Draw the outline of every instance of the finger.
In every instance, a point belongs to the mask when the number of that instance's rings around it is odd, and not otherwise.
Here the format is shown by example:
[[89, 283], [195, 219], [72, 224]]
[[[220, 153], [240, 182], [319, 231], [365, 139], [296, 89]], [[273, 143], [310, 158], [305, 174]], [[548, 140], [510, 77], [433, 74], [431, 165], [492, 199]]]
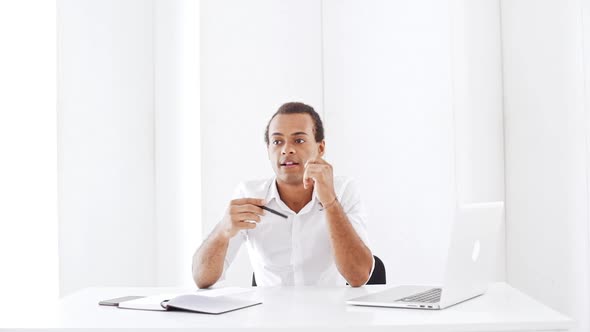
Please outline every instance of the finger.
[[313, 178], [309, 178], [304, 180], [304, 187], [306, 190], [309, 186], [310, 187], [314, 185], [314, 180]]
[[307, 189], [308, 185], [310, 185], [309, 173], [309, 169], [308, 162], [310, 161], [306, 162], [304, 169], [303, 180], [304, 189]]
[[313, 179], [316, 180], [319, 176], [323, 176], [331, 174], [331, 166], [328, 164], [310, 164], [306, 169], [307, 173], [307, 177], [315, 178]]
[[317, 158], [312, 158], [306, 161], [305, 166], [316, 164], [323, 165], [329, 165], [329, 163], [322, 158], [320, 157], [315, 157]]
[[315, 164], [311, 164], [313, 165], [309, 165], [304, 174], [304, 178], [316, 180], [317, 178], [323, 174], [324, 166]]
[[243, 205], [232, 205], [230, 209], [230, 213], [234, 214], [248, 212], [260, 215], [264, 215], [265, 213], [263, 209], [260, 206], [256, 205], [249, 204], [245, 204]]
[[239, 221], [235, 223], [234, 222], [234, 226], [239, 229], [252, 229], [256, 228], [257, 224], [255, 223], [243, 221]]
[[248, 220], [251, 221], [260, 222], [261, 219], [260, 216], [254, 213], [246, 212], [242, 212], [244, 213], [237, 213], [232, 215], [232, 220], [238, 221], [239, 222]]
[[312, 173], [316, 173], [321, 170], [325, 167], [324, 165], [316, 164], [308, 164], [310, 165], [306, 166], [306, 170], [308, 174]]
[[238, 198], [240, 199], [235, 199], [231, 201], [231, 205], [242, 205], [246, 204], [261, 205], [265, 205], [265, 203], [264, 199], [258, 198]]
[[308, 187], [313, 185], [315, 181], [315, 173], [307, 170], [306, 171], [303, 178], [303, 180], [304, 188], [307, 189]]
[[308, 159], [305, 163], [304, 167], [307, 168], [308, 166], [316, 163], [316, 158], [310, 158], [312, 159]]

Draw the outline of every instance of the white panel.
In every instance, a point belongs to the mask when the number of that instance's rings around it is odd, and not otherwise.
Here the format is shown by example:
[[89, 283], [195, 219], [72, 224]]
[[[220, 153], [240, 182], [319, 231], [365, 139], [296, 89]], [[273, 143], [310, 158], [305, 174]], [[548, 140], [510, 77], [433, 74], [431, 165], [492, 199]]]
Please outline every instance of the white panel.
[[[321, 113], [321, 55], [320, 2], [313, 0], [289, 0], [282, 1], [260, 0], [247, 1], [235, 0], [203, 0], [201, 4], [201, 103], [203, 212], [204, 234], [208, 234], [224, 213], [235, 186], [242, 180], [271, 177], [273, 173], [269, 163], [264, 142], [264, 129], [270, 117], [285, 101], [301, 101], [311, 105]], [[237, 258], [228, 276], [228, 282], [235, 284], [249, 285], [251, 281], [251, 269], [242, 249], [242, 255]]]
[[154, 187], [154, 143], [153, 81], [152, 2], [140, 0], [127, 1], [59, 0], [58, 4], [59, 98], [59, 145], [60, 279], [61, 293], [66, 294], [80, 288], [96, 285], [131, 285], [140, 286], [153, 285], [155, 278]]
[[326, 141], [327, 159], [332, 162], [336, 173], [356, 177], [361, 184], [369, 216], [369, 231], [373, 252], [384, 260], [388, 273], [388, 283], [413, 282], [424, 283], [441, 282], [455, 203], [454, 160], [454, 127], [453, 122], [449, 4], [445, 1], [395, 1], [325, 0], [324, 5], [324, 50]]
[[[582, 0], [583, 45], [582, 54], [583, 54], [584, 74], [584, 99], [585, 131], [585, 140], [586, 150], [585, 152], [586, 158], [585, 162], [586, 166], [586, 202], [587, 210], [590, 211], [590, 0]], [[586, 223], [586, 234], [587, 238], [586, 243], [586, 253], [590, 256], [590, 213], [588, 211], [585, 222], [582, 219], [581, 223]], [[590, 299], [590, 284], [579, 292], [579, 296], [583, 298]], [[590, 258], [586, 260], [588, 274], [582, 274], [581, 278], [585, 277], [587, 282], [590, 283]], [[586, 316], [586, 320], [582, 320], [588, 330], [590, 327], [590, 317]], [[590, 310], [590, 304], [586, 304], [582, 309], [588, 313]], [[580, 227], [583, 233], [584, 227]]]
[[588, 170], [586, 112], [584, 108], [584, 91], [581, 7], [579, 1], [502, 1], [503, 50], [504, 62], [507, 223], [507, 281], [534, 297], [577, 320], [579, 331], [587, 331], [590, 326], [588, 320], [589, 305], [588, 204], [587, 174]]
[[[455, 121], [457, 176], [457, 201], [463, 203], [493, 201], [504, 201], [504, 166], [502, 88], [502, 72], [499, 4], [499, 0], [451, 0], [452, 34], [453, 102]], [[505, 230], [503, 224], [497, 234], [495, 262], [492, 271], [495, 280], [505, 280]]]
[[201, 231], [200, 162], [200, 144], [198, 94], [198, 54], [198, 2], [191, 0], [155, 0], [154, 15], [155, 126], [156, 180], [157, 283], [161, 286], [183, 285], [192, 286], [191, 258]]
[[56, 83], [55, 79], [56, 65], [56, 13], [55, 2], [42, 0], [0, 1], [0, 40], [2, 44], [0, 54], [0, 250], [0, 293], [4, 300], [0, 302], [0, 320], [5, 321], [11, 309], [26, 306], [33, 297], [40, 306], [47, 302], [58, 298], [58, 252], [57, 189], [57, 173]]

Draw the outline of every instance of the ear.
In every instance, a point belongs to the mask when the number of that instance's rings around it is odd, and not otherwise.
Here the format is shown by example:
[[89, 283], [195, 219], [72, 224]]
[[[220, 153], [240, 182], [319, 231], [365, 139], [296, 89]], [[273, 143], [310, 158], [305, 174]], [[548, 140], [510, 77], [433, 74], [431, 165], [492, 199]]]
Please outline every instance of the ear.
[[318, 148], [319, 156], [322, 157], [324, 156], [325, 150], [325, 140], [323, 140], [319, 143]]

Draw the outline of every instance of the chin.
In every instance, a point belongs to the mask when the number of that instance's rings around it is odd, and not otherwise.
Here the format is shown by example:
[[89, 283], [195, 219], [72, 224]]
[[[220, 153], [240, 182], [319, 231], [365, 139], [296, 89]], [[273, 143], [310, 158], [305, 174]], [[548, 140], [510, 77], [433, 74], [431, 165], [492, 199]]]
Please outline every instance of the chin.
[[277, 178], [280, 181], [286, 184], [293, 185], [298, 184], [302, 184], [303, 182], [303, 176], [287, 175], [282, 174], [284, 175], [278, 175]]

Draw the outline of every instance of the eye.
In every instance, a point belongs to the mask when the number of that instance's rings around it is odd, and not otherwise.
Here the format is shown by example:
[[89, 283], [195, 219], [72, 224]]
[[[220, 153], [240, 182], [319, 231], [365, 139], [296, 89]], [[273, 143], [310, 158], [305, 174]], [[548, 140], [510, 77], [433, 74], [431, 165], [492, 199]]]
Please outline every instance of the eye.
[[299, 138], [295, 140], [296, 143], [301, 144], [305, 142], [305, 140], [301, 138]]
[[272, 143], [274, 145], [278, 145], [282, 143], [282, 141], [280, 140], [273, 140]]

